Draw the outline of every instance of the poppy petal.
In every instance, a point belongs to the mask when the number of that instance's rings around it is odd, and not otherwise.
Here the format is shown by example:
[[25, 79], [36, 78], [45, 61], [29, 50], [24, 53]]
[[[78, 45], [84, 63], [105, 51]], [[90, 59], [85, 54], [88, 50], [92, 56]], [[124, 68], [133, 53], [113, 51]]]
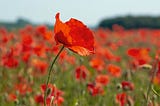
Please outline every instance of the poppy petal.
[[82, 22], [72, 18], [67, 22], [65, 23], [70, 27], [71, 31], [70, 29], [70, 35], [72, 38], [72, 45], [75, 46], [81, 46], [89, 50], [94, 52], [94, 38], [91, 30], [85, 26]]
[[94, 53], [92, 52], [94, 51], [89, 51], [89, 50], [83, 47], [79, 46], [72, 46], [67, 48], [69, 48], [69, 49], [77, 53], [82, 56], [86, 56]]
[[70, 30], [69, 26], [64, 23], [59, 19], [59, 15], [61, 14], [57, 13], [56, 16], [56, 22], [54, 28], [55, 38], [57, 45], [59, 43], [63, 43], [61, 44], [65, 43], [66, 45], [70, 43], [69, 42], [73, 41], [72, 40], [72, 39], [69, 35]]
[[94, 53], [94, 38], [91, 30], [85, 25], [80, 21], [73, 18], [72, 18], [68, 21], [64, 23], [59, 19], [59, 13], [57, 13], [56, 16], [56, 21], [54, 29], [55, 39], [57, 44], [59, 44], [59, 43], [64, 45], [64, 46], [68, 48], [74, 52], [78, 53], [80, 55], [84, 56]]

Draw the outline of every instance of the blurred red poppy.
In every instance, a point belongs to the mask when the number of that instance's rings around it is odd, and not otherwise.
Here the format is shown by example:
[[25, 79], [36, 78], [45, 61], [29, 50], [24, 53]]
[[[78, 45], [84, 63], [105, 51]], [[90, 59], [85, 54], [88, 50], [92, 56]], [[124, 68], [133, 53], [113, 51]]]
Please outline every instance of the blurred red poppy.
[[104, 85], [104, 86], [108, 84], [109, 80], [109, 79], [108, 75], [98, 75], [96, 78], [96, 83], [98, 83]]
[[103, 95], [104, 94], [104, 90], [102, 86], [99, 84], [89, 83], [88, 85], [87, 83], [87, 88], [88, 90], [91, 94], [93, 96], [100, 95], [98, 94]]
[[149, 55], [149, 50], [150, 52], [149, 48], [130, 48], [129, 50], [128, 48], [127, 54], [135, 59], [138, 63], [138, 65], [142, 65], [147, 63], [151, 61], [151, 57]]
[[36, 95], [34, 98], [35, 102], [41, 104], [43, 104], [44, 100], [42, 95]]
[[8, 100], [11, 101], [16, 101], [17, 97], [14, 93], [10, 93], [8, 96]]
[[30, 56], [31, 58], [31, 53], [29, 52], [24, 52], [22, 55], [21, 59], [22, 57], [22, 59], [25, 63], [29, 62]]
[[105, 64], [103, 60], [97, 57], [93, 58], [92, 57], [92, 61], [91, 59], [89, 63], [90, 65], [90, 66], [94, 68], [95, 69], [97, 69], [95, 70], [99, 72], [103, 71], [103, 70], [105, 66]]
[[119, 105], [120, 106], [125, 106], [125, 105], [127, 101], [127, 97], [126, 93], [119, 93], [121, 94], [117, 94], [116, 97], [116, 101]]
[[112, 76], [119, 77], [120, 77], [122, 72], [121, 73], [121, 68], [120, 67], [113, 64], [109, 64], [107, 67], [107, 71], [109, 71], [109, 72]]
[[128, 81], [123, 81], [122, 83], [121, 81], [122, 89], [127, 90], [133, 90], [134, 88], [134, 84]]
[[77, 80], [85, 80], [89, 74], [89, 72], [86, 67], [82, 65], [82, 66], [77, 67], [75, 71], [75, 76]]
[[32, 91], [32, 89], [29, 84], [23, 83], [18, 83], [20, 84], [15, 84], [15, 88], [18, 93], [19, 91], [19, 94], [24, 95], [26, 95], [26, 93], [31, 93]]
[[17, 67], [19, 63], [18, 59], [16, 59], [15, 52], [13, 48], [11, 48], [9, 52], [3, 55], [2, 58], [1, 63], [2, 61], [3, 66], [10, 68], [16, 68]]
[[56, 17], [56, 22], [54, 27], [54, 31], [55, 37], [54, 35], [57, 44], [62, 44], [66, 47], [82, 56], [88, 55], [94, 53], [94, 38], [91, 30], [85, 26], [82, 22], [73, 18], [72, 18], [68, 21], [64, 23], [59, 19], [59, 15], [61, 14], [57, 13], [55, 19]]
[[[32, 64], [35, 68], [36, 70], [37, 68], [38, 73], [41, 74], [46, 74], [46, 70], [48, 66], [47, 62], [45, 61], [44, 61], [37, 59], [33, 59], [31, 63], [32, 63]], [[36, 73], [37, 73], [37, 72], [36, 71]]]
[[[62, 97], [64, 93], [64, 92], [55, 87], [55, 85], [50, 84], [49, 83], [48, 88], [50, 91], [50, 93], [49, 91], [46, 99], [47, 106], [53, 106], [54, 105], [61, 106], [64, 101], [64, 98]], [[34, 98], [36, 103], [41, 104], [43, 104], [44, 100], [44, 92], [47, 88], [46, 84], [42, 84], [41, 86], [41, 90], [42, 94], [40, 95], [36, 95]]]

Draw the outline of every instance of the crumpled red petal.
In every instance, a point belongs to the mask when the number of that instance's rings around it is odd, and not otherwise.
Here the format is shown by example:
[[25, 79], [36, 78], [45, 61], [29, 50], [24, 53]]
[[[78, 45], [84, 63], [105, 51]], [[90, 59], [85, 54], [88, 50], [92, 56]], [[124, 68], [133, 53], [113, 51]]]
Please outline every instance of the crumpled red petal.
[[68, 21], [64, 23], [59, 19], [59, 13], [57, 13], [56, 16], [56, 21], [54, 29], [55, 39], [57, 44], [59, 44], [59, 43], [64, 45], [64, 46], [68, 48], [74, 52], [79, 54], [80, 55], [85, 56], [91, 54], [95, 53], [94, 52], [94, 39], [92, 31], [85, 25], [80, 21], [72, 18]]

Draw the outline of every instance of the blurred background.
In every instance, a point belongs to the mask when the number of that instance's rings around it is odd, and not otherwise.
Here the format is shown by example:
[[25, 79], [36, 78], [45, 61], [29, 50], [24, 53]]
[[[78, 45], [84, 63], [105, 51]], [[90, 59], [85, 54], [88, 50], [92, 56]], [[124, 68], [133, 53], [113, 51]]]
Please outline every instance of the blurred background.
[[72, 17], [82, 21], [90, 27], [95, 28], [100, 26], [101, 27], [107, 27], [111, 28], [112, 24], [119, 24], [125, 27], [126, 28], [145, 27], [149, 27], [160, 28], [160, 5], [159, 7], [160, 1], [158, 0], [93, 0], [40, 0], [0, 0], [0, 26], [4, 26], [8, 28], [14, 28], [19, 26], [22, 27], [27, 24], [31, 24], [35, 25], [44, 24], [49, 25], [47, 26], [52, 27], [55, 21], [54, 15], [58, 12], [62, 13], [61, 14], [61, 18], [63, 21], [67, 21], [68, 19]]

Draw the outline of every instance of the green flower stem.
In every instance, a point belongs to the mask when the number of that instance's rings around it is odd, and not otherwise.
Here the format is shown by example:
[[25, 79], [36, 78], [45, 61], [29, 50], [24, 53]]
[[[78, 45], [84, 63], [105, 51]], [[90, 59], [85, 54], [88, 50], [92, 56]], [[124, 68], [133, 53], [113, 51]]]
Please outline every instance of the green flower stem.
[[57, 59], [61, 53], [64, 48], [64, 44], [62, 47], [54, 59], [53, 59], [51, 64], [48, 70], [48, 75], [46, 83], [46, 88], [44, 96], [44, 106], [46, 106], [46, 99], [47, 95], [48, 85], [50, 81], [51, 74], [53, 66], [55, 63]]
[[159, 62], [155, 61], [155, 65], [154, 63], [152, 70], [153, 73], [151, 77], [151, 80], [148, 86], [147, 95], [146, 100], [147, 106], [148, 106], [148, 102], [149, 96], [152, 86], [153, 81], [155, 76], [158, 69], [157, 64]]
[[152, 89], [153, 93], [160, 97], [160, 93], [159, 95], [158, 93], [154, 88], [152, 85]]

